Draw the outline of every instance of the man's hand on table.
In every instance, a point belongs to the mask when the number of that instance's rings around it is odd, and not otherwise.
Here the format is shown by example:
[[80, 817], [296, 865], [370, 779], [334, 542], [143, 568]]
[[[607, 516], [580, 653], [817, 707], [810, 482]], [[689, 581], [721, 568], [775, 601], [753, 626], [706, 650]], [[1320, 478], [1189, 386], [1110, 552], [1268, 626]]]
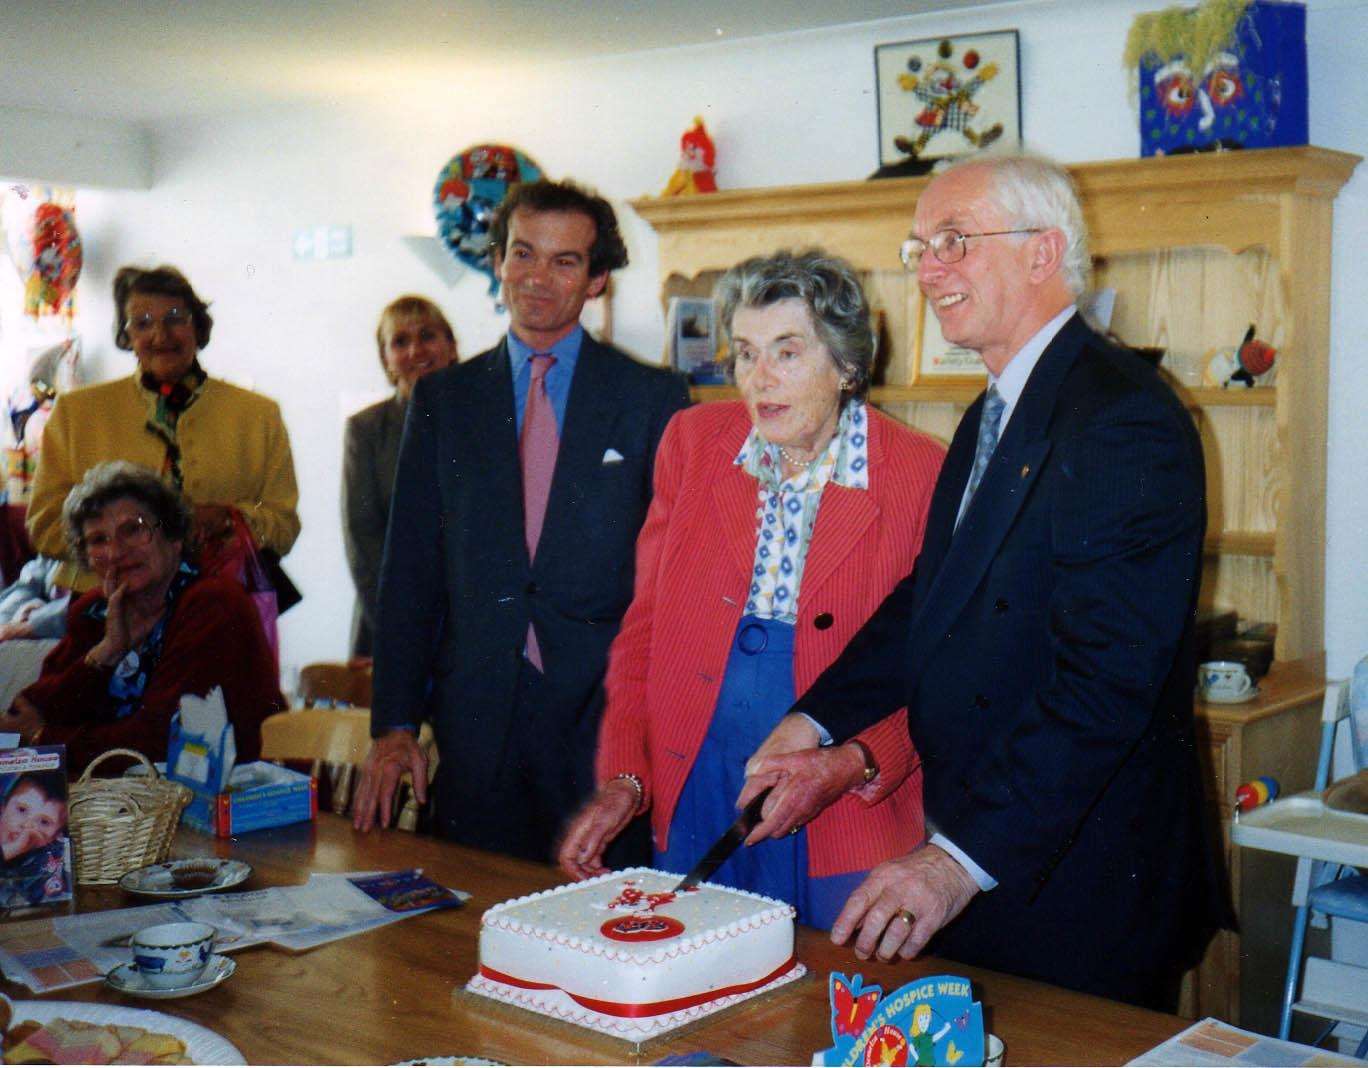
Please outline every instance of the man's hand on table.
[[860, 960], [876, 956], [885, 963], [898, 956], [908, 960], [918, 955], [933, 935], [958, 915], [980, 889], [970, 874], [947, 852], [936, 845], [926, 845], [908, 854], [876, 866], [850, 897], [831, 930], [831, 942], [844, 945], [858, 929], [854, 950]]
[[607, 781], [573, 819], [558, 852], [558, 863], [563, 870], [578, 881], [607, 873], [602, 859], [604, 850], [628, 824], [638, 808], [641, 799], [635, 787], [622, 778]]
[[369, 831], [373, 826], [387, 827], [392, 819], [395, 793], [405, 773], [411, 776], [415, 798], [420, 805], [426, 802], [427, 778], [427, 760], [413, 733], [405, 729], [393, 729], [373, 740], [363, 766], [353, 801], [353, 826], [360, 831]]
[[806, 824], [847, 791], [864, 783], [866, 761], [864, 751], [854, 743], [819, 748], [819, 735], [813, 723], [803, 715], [791, 714], [783, 718], [747, 763], [745, 784], [736, 804], [741, 810], [762, 790], [770, 788], [771, 792], [764, 805], [762, 819], [751, 831], [744, 844], [751, 845], [766, 839], [783, 837]]

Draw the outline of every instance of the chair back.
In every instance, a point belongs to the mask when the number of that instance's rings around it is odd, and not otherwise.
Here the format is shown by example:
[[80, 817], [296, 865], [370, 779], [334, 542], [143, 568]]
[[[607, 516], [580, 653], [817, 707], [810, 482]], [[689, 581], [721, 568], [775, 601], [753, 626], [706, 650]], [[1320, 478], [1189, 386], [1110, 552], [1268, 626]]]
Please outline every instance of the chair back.
[[308, 760], [356, 766], [363, 762], [370, 745], [370, 710], [366, 708], [303, 708], [270, 715], [262, 723], [262, 758], [269, 760]]
[[370, 668], [358, 668], [342, 662], [318, 662], [301, 667], [298, 686], [299, 699], [305, 707], [345, 707], [370, 708], [372, 701], [372, 674]]
[[1350, 714], [1350, 684], [1345, 680], [1327, 681], [1322, 714], [1322, 736], [1313, 789], [1318, 793], [1328, 786], [1334, 750], [1334, 742], [1338, 724]]

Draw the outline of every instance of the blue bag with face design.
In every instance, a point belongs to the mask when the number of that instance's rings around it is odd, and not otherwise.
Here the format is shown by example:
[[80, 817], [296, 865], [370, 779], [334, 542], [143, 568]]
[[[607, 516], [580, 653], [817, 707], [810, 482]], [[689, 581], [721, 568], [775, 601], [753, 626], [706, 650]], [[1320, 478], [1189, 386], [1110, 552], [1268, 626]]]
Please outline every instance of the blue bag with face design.
[[[1141, 156], [1168, 155], [1210, 150], [1303, 145], [1308, 142], [1308, 88], [1306, 42], [1306, 9], [1302, 4], [1268, 0], [1253, 0], [1238, 17], [1229, 38], [1207, 55], [1183, 54], [1162, 56], [1151, 50], [1142, 56], [1138, 73]], [[1197, 11], [1183, 13], [1190, 24], [1196, 27]]]

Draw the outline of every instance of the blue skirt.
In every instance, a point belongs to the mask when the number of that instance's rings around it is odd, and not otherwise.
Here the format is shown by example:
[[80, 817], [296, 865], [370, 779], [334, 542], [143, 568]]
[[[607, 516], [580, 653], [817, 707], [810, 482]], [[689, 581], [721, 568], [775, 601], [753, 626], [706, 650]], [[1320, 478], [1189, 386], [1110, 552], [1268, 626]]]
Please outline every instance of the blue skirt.
[[[708, 731], [678, 801], [670, 827], [668, 850], [654, 854], [657, 868], [685, 874], [738, 817], [734, 803], [744, 785], [744, 765], [793, 703], [793, 625], [748, 615], [740, 620]], [[809, 877], [806, 831], [737, 850], [710, 880], [790, 902], [797, 909], [799, 922], [825, 930], [831, 927], [850, 893], [864, 880], [865, 871], [820, 878]]]

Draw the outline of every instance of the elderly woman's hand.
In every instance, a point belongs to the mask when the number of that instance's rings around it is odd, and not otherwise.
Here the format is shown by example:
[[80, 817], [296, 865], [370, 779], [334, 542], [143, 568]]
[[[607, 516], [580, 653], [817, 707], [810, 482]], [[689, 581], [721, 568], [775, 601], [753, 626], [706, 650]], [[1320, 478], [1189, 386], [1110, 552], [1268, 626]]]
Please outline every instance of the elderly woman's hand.
[[603, 874], [608, 871], [603, 862], [603, 851], [628, 824], [636, 811], [640, 798], [636, 787], [624, 779], [613, 779], [603, 785], [595, 796], [589, 800], [573, 820], [558, 852], [558, 862], [563, 870], [578, 881]]
[[819, 748], [820, 737], [816, 728], [804, 715], [791, 714], [784, 717], [746, 764], [747, 781], [736, 803], [739, 810], [763, 790], [770, 787], [771, 793], [764, 805], [762, 818], [747, 837], [746, 845], [789, 834], [813, 819], [847, 791], [860, 785], [865, 779], [866, 759], [864, 750], [855, 743]]
[[37, 706], [20, 694], [14, 700], [8, 713], [0, 719], [0, 731], [19, 733], [22, 745], [36, 744], [40, 738], [45, 724], [45, 719]]

